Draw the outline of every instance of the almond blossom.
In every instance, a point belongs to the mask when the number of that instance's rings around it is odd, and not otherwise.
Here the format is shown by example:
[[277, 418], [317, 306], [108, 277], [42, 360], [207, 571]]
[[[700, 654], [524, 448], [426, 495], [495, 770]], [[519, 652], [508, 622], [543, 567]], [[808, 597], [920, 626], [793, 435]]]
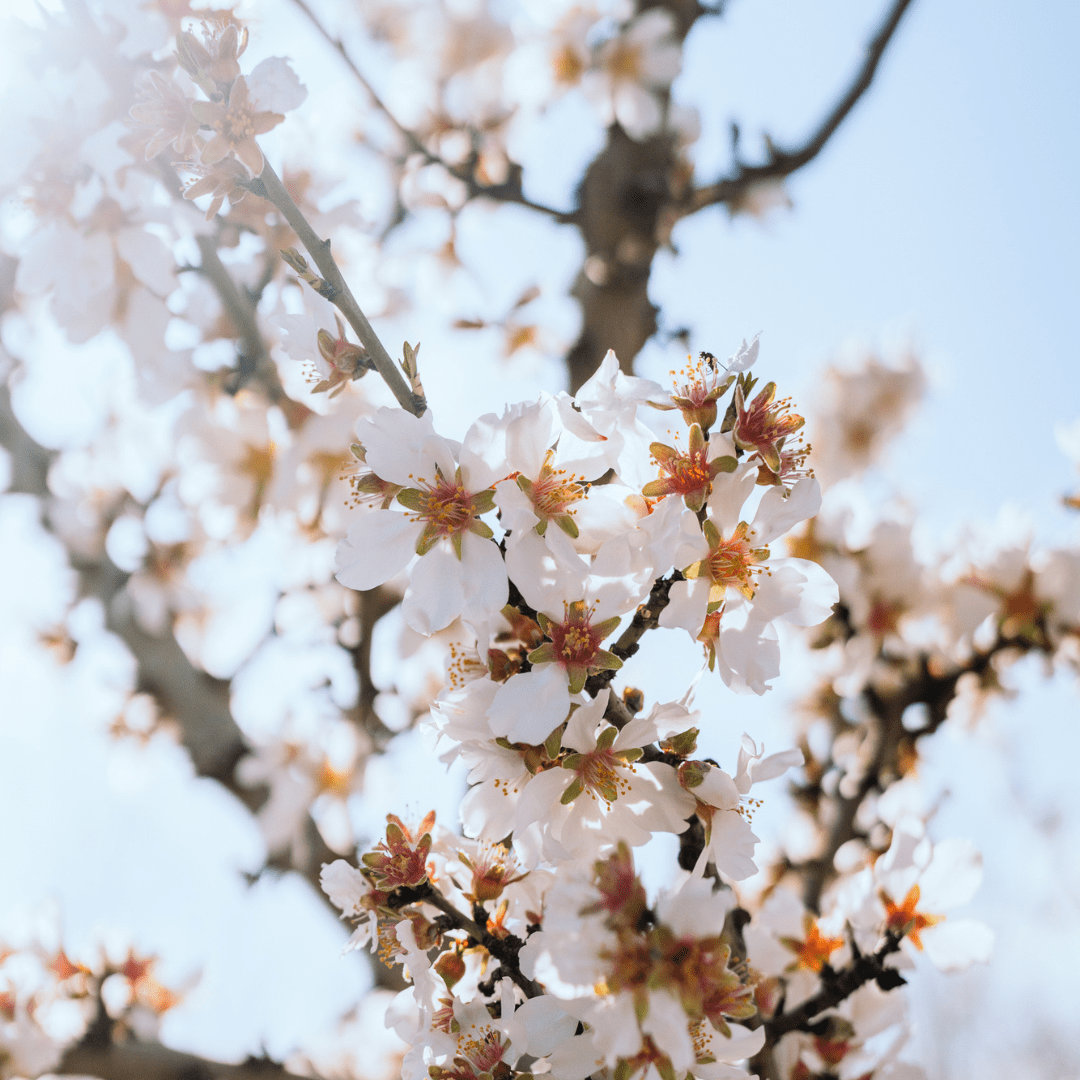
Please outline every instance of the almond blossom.
[[382, 408], [371, 418], [361, 419], [357, 429], [370, 471], [380, 482], [400, 485], [396, 500], [406, 511], [378, 508], [363, 510], [337, 551], [337, 578], [343, 585], [360, 590], [373, 588], [393, 578], [418, 557], [402, 607], [408, 624], [424, 634], [441, 630], [460, 616], [479, 623], [491, 617], [506, 604], [508, 589], [506, 571], [491, 530], [479, 517], [494, 507], [492, 486], [499, 475], [469, 448], [470, 434], [459, 449], [435, 433], [429, 413], [419, 418], [399, 410]]

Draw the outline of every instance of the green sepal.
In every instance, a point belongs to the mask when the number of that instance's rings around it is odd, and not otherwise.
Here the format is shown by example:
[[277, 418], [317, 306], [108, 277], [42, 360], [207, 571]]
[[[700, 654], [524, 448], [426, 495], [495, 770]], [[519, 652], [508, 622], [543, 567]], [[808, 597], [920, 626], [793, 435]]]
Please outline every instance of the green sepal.
[[631, 764], [639, 759], [643, 756], [644, 752], [643, 748], [631, 748], [615, 753], [624, 763]]
[[493, 539], [494, 534], [491, 528], [485, 523], [479, 520], [473, 520], [468, 527], [469, 531], [485, 539]]
[[603, 730], [597, 739], [596, 746], [598, 750], [609, 750], [618, 735], [618, 729], [610, 725]]
[[474, 514], [481, 515], [489, 512], [495, 509], [494, 494], [494, 490], [489, 488], [470, 496], [470, 502], [471, 508]]
[[462, 535], [460, 532], [456, 532], [451, 537], [452, 547], [459, 562], [462, 558]]
[[[440, 538], [439, 532], [429, 524], [422, 532], [417, 542], [415, 550], [417, 555], [423, 556], [433, 548]], [[457, 554], [460, 560], [460, 549]]]
[[561, 805], [568, 805], [582, 793], [584, 789], [584, 785], [579, 777], [575, 777], [565, 791], [560, 799]]
[[733, 473], [738, 466], [738, 459], [730, 455], [725, 455], [713, 460], [710, 464], [710, 468], [714, 470], [713, 475], [720, 473]]
[[619, 616], [614, 616], [599, 623], [592, 627], [593, 631], [597, 636], [596, 640], [602, 640], [610, 635], [618, 626], [621, 620]]
[[579, 535], [579, 529], [574, 519], [569, 515], [562, 515], [554, 519], [557, 525], [570, 537], [576, 539]]
[[541, 612], [537, 612], [537, 621], [540, 628], [545, 634], [550, 636], [549, 631], [551, 624], [551, 620]]
[[522, 474], [519, 474], [516, 479], [517, 487], [531, 498], [534, 486], [532, 482], [527, 477]]
[[554, 761], [557, 757], [561, 749], [561, 741], [564, 728], [561, 723], [549, 735], [543, 744], [545, 752], [550, 759]]
[[616, 656], [612, 653], [606, 650], [598, 650], [590, 666], [592, 669], [601, 670], [618, 670], [623, 666], [623, 662]]
[[419, 512], [426, 508], [429, 497], [427, 494], [415, 488], [404, 488], [397, 494], [397, 501], [406, 508], [415, 512]]
[[691, 728], [660, 742], [660, 746], [664, 751], [685, 757], [695, 751], [699, 729]]
[[556, 656], [554, 644], [549, 641], [542, 644], [528, 654], [527, 658], [531, 664], [535, 664], [550, 663], [556, 661]]
[[361, 462], [366, 464], [366, 451], [362, 444], [358, 443], [352, 443], [350, 446], [350, 450], [356, 459]]
[[588, 669], [584, 665], [577, 664], [567, 668], [569, 680], [569, 691], [571, 695], [580, 693], [583, 689], [588, 676]]
[[540, 520], [534, 528], [534, 531], [541, 537], [545, 535], [548, 522], [545, 520]]

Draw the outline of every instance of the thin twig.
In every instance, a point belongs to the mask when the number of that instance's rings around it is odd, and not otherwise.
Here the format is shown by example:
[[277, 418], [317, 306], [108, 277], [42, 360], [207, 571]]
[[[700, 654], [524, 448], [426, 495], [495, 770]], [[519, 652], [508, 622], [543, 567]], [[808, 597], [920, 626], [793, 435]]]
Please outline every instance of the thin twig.
[[772, 179], [783, 179], [808, 163], [817, 156], [871, 85], [883, 55], [912, 0], [895, 0], [885, 19], [867, 46], [865, 58], [848, 89], [818, 127], [799, 148], [787, 150], [770, 145], [768, 159], [763, 165], [749, 166], [738, 163], [733, 175], [693, 191], [680, 211], [684, 217], [710, 205], [736, 202], [755, 184]]
[[376, 368], [402, 407], [417, 416], [421, 416], [427, 408], [426, 401], [413, 393], [353, 296], [330, 250], [330, 241], [320, 239], [284, 186], [268, 161], [259, 178], [250, 182], [249, 189], [273, 203], [296, 233], [331, 289], [332, 294], [329, 298], [344, 315], [366, 349]]
[[497, 185], [486, 185], [478, 182], [473, 174], [475, 160], [453, 165], [425, 146], [417, 134], [399, 121], [349, 54], [342, 40], [330, 34], [305, 0], [292, 0], [295, 6], [300, 9], [323, 39], [338, 54], [374, 104], [406, 142], [411, 153], [419, 154], [430, 164], [440, 165], [453, 177], [466, 185], [469, 198], [484, 197], [498, 201], [515, 203], [551, 217], [562, 223], [571, 223], [575, 216], [573, 212], [567, 213], [528, 199], [521, 191], [520, 178]]

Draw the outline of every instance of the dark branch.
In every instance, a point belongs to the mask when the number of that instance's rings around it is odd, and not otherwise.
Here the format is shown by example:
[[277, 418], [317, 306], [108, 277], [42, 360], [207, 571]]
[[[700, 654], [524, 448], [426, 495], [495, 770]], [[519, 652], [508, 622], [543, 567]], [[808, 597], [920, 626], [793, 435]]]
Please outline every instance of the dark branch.
[[286, 1070], [284, 1066], [266, 1058], [251, 1058], [239, 1064], [226, 1064], [170, 1049], [156, 1043], [146, 1043], [135, 1040], [101, 1045], [85, 1042], [70, 1049], [55, 1070], [55, 1074], [99, 1077], [103, 1080], [289, 1080], [297, 1075]]
[[889, 932], [884, 942], [873, 954], [858, 956], [838, 973], [827, 966], [822, 970], [822, 989], [791, 1012], [781, 1014], [765, 1022], [767, 1047], [774, 1046], [785, 1033], [798, 1030], [807, 1030], [813, 1019], [826, 1010], [835, 1007], [866, 983], [876, 981], [885, 989], [893, 989], [904, 981], [897, 971], [885, 964], [886, 957], [899, 950], [902, 938]]
[[681, 211], [683, 217], [710, 205], [738, 203], [752, 187], [765, 181], [785, 178], [812, 161], [822, 150], [872, 84], [883, 55], [912, 0], [895, 0], [883, 23], [868, 44], [863, 62], [847, 90], [818, 127], [801, 146], [788, 150], [770, 145], [768, 160], [761, 165], [749, 166], [738, 163], [733, 175], [693, 191]]

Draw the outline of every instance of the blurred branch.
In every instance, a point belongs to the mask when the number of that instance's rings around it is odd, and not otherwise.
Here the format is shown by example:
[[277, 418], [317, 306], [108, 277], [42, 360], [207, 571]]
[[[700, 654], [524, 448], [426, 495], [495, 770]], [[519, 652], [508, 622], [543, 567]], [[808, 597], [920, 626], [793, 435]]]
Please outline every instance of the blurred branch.
[[293, 229], [316, 264], [328, 287], [324, 295], [343, 313], [364, 346], [376, 368], [402, 407], [418, 417], [428, 408], [423, 397], [414, 393], [391, 358], [352, 294], [330, 250], [330, 241], [320, 239], [287, 191], [268, 161], [259, 177], [249, 183], [250, 190], [271, 202], [282, 214]]
[[92, 1076], [105, 1080], [283, 1080], [296, 1076], [282, 1065], [266, 1058], [250, 1058], [238, 1064], [227, 1064], [170, 1049], [159, 1044], [132, 1040], [102, 1045], [84, 1042], [69, 1050], [54, 1071], [58, 1075]]
[[511, 177], [501, 185], [489, 185], [478, 182], [474, 175], [475, 159], [452, 166], [440, 156], [427, 148], [415, 132], [401, 124], [351, 57], [343, 42], [329, 33], [305, 0], [292, 0], [293, 4], [304, 14], [321, 37], [340, 57], [379, 111], [383, 114], [406, 143], [410, 153], [420, 154], [428, 163], [440, 165], [452, 176], [466, 185], [468, 198], [485, 197], [498, 201], [515, 203], [552, 217], [561, 222], [570, 222], [573, 216], [526, 198], [521, 189], [520, 168], [511, 170]]
[[[982, 678], [991, 673], [995, 656], [1007, 651], [1025, 653], [1040, 649], [1045, 635], [1036, 640], [1023, 637], [999, 637], [986, 651], [978, 652], [965, 664], [947, 673], [932, 674], [926, 655], [919, 657], [917, 672], [889, 694], [868, 688], [861, 695], [872, 719], [870, 737], [875, 740], [874, 754], [853, 794], [846, 796], [837, 793], [828, 800], [829, 810], [824, 816], [819, 809], [817, 816], [831, 821], [819, 855], [800, 863], [789, 863], [786, 868], [803, 878], [803, 904], [817, 913], [825, 887], [836, 875], [834, 858], [845, 842], [863, 837], [856, 823], [857, 813], [864, 799], [873, 791], [883, 792], [892, 781], [906, 773], [900, 758], [913, 749], [916, 742], [936, 732], [947, 718], [949, 706], [955, 697], [960, 679], [968, 673]], [[920, 704], [927, 707], [927, 724], [916, 731], [910, 732], [903, 727], [903, 715], [910, 706]]]
[[736, 163], [734, 175], [693, 191], [680, 210], [680, 216], [690, 215], [705, 207], [721, 203], [731, 205], [739, 203], [756, 184], [785, 178], [812, 161], [822, 150], [872, 84], [882, 57], [912, 0], [895, 0], [885, 19], [867, 46], [863, 62], [845, 93], [816, 129], [799, 147], [786, 150], [769, 143], [768, 157], [764, 164], [752, 166]]
[[241, 346], [238, 355], [237, 389], [250, 378], [257, 378], [271, 403], [280, 404], [286, 397], [275, 366], [258, 325], [255, 302], [236, 283], [219, 258], [215, 237], [201, 235], [196, 238], [201, 258], [197, 273], [206, 278], [218, 295], [238, 335]]

